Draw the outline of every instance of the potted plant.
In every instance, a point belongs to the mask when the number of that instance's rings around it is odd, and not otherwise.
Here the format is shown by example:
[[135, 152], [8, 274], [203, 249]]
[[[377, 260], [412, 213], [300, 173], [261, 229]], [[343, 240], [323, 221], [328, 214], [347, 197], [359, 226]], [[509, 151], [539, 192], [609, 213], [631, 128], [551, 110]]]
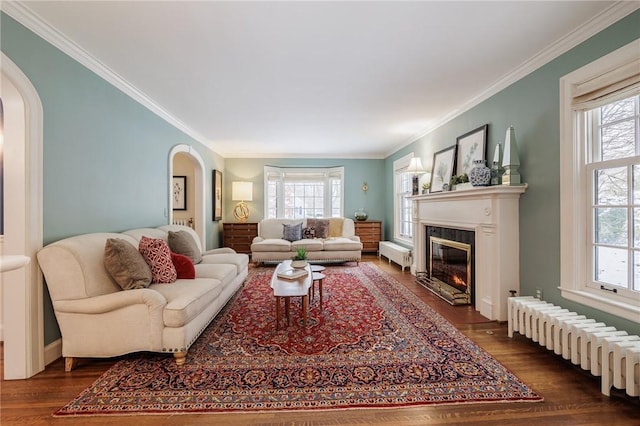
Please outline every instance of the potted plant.
[[426, 182], [422, 184], [422, 194], [427, 194], [429, 191], [430, 187], [430, 183], [426, 183]]
[[461, 189], [465, 189], [472, 186], [469, 182], [469, 179], [467, 174], [463, 174], [461, 175], [456, 175], [452, 176], [451, 181], [451, 186], [452, 190]]
[[307, 250], [304, 248], [298, 248], [297, 247], [295, 256], [292, 259], [291, 266], [295, 268], [304, 268], [307, 264]]

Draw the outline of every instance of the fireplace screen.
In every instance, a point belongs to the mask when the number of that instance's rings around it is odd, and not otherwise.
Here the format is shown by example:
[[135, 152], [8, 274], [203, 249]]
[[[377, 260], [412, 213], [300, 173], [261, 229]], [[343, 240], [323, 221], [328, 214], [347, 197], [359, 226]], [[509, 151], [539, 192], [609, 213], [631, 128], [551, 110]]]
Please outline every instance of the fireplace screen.
[[430, 268], [430, 278], [433, 280], [438, 280], [455, 288], [462, 292], [469, 293], [471, 282], [471, 247], [469, 244], [448, 240], [432, 236], [429, 237], [430, 245], [430, 256], [429, 260]]

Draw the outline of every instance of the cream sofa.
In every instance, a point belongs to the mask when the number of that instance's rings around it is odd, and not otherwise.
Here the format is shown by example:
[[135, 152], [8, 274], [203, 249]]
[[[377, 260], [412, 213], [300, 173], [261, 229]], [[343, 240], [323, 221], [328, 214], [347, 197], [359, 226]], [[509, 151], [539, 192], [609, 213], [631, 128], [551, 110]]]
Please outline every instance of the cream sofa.
[[252, 261], [257, 263], [266, 262], [279, 262], [283, 260], [290, 259], [294, 256], [297, 248], [306, 248], [309, 261], [326, 262], [340, 262], [353, 261], [357, 262], [361, 261], [362, 245], [359, 237], [355, 235], [355, 226], [353, 220], [349, 218], [331, 218], [326, 220], [332, 221], [332, 225], [337, 225], [336, 227], [330, 226], [330, 230], [337, 229], [337, 233], [330, 234], [325, 238], [304, 238], [292, 241], [284, 239], [284, 224], [291, 225], [302, 223], [302, 228], [307, 228], [307, 219], [264, 219], [258, 222], [258, 235], [253, 240], [251, 247]]
[[[52, 243], [40, 250], [37, 257], [46, 281], [62, 336], [62, 351], [67, 372], [72, 369], [76, 358], [109, 357], [140, 351], [172, 353], [178, 365], [183, 364], [189, 348], [216, 315], [241, 286], [248, 274], [248, 256], [226, 248], [216, 249], [203, 252], [197, 234], [190, 228], [176, 224], [155, 228], [141, 228], [119, 233], [95, 233], [75, 236]], [[144, 236], [168, 240], [168, 231], [187, 231], [193, 238], [203, 260], [195, 266], [196, 279], [181, 279], [169, 284], [151, 284], [146, 288], [123, 290], [112, 277], [104, 264], [105, 244], [110, 237], [127, 241], [137, 248], [139, 240]]]

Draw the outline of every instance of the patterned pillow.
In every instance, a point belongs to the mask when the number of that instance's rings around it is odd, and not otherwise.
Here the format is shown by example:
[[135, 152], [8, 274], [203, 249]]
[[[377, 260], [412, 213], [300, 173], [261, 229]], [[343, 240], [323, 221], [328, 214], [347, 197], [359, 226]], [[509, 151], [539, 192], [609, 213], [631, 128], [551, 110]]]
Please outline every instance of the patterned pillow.
[[304, 227], [302, 231], [302, 239], [312, 239], [316, 238], [316, 234], [315, 229], [314, 227]]
[[329, 235], [329, 219], [307, 219], [307, 227], [315, 227], [316, 237], [319, 238], [327, 238]]
[[179, 232], [168, 231], [168, 242], [170, 250], [175, 253], [184, 255], [189, 257], [195, 265], [202, 261], [202, 255], [197, 245], [192, 236], [186, 231], [177, 231]]
[[291, 242], [301, 240], [302, 238], [302, 223], [292, 224], [294, 225], [283, 224], [283, 238], [286, 240]]
[[149, 238], [143, 235], [139, 243], [139, 250], [151, 270], [153, 283], [172, 283], [176, 281], [177, 277], [177, 273], [174, 265], [171, 259], [170, 250], [165, 240]]
[[144, 288], [148, 287], [152, 280], [152, 275], [149, 267], [142, 256], [131, 243], [123, 239], [117, 238], [108, 238], [105, 244], [104, 261], [105, 267], [116, 283], [124, 290]]
[[178, 279], [195, 279], [196, 273], [194, 265], [192, 261], [189, 257], [184, 255], [171, 252], [171, 259], [173, 264], [176, 269]]

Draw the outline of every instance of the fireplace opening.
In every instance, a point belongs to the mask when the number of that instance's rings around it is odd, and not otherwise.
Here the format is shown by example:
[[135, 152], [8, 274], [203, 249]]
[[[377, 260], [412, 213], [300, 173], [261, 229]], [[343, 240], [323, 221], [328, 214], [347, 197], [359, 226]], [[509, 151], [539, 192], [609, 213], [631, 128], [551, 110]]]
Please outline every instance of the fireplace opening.
[[454, 305], [475, 304], [474, 284], [475, 258], [475, 232], [467, 230], [447, 228], [428, 225], [425, 228], [425, 272], [416, 272], [418, 282], [445, 300]]
[[430, 239], [430, 276], [431, 280], [436, 280], [453, 287], [464, 293], [469, 293], [469, 289], [471, 276], [471, 245], [431, 236]]

